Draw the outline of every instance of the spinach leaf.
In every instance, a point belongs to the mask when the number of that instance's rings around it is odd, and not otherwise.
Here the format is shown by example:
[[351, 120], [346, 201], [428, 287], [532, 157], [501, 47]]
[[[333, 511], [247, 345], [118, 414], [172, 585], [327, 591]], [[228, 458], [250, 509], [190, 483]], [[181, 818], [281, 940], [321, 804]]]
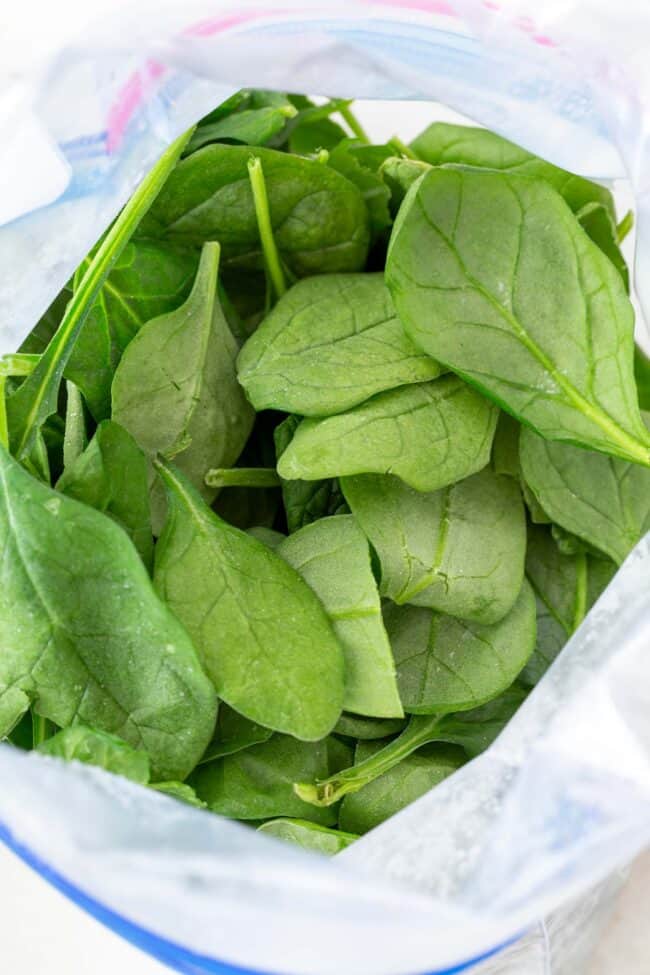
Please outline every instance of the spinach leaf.
[[396, 221], [387, 262], [387, 280], [399, 316], [408, 335], [428, 354], [458, 373], [548, 439], [569, 441], [649, 465], [650, 437], [639, 416], [632, 374], [634, 312], [618, 272], [581, 228], [559, 195], [547, 183], [499, 173], [440, 169], [428, 173], [410, 190]]
[[117, 735], [149, 754], [155, 776], [183, 779], [200, 758], [211, 738], [216, 716], [217, 700], [186, 632], [155, 594], [138, 554], [124, 531], [102, 514], [41, 484], [0, 448], [0, 537], [2, 541], [0, 592], [0, 734], [5, 734], [21, 703], [32, 701], [35, 712], [62, 727], [77, 721]]
[[482, 623], [494, 623], [505, 616], [518, 598], [523, 580], [526, 543], [526, 526], [524, 510], [518, 486], [512, 479], [497, 475], [487, 467], [481, 472], [435, 492], [423, 493], [413, 490], [394, 477], [383, 475], [364, 475], [342, 479], [342, 487], [351, 510], [378, 555], [381, 567], [380, 593], [399, 604], [410, 603]]
[[[262, 163], [269, 199], [272, 230], [282, 258], [294, 274], [301, 276], [321, 272], [357, 270], [363, 267], [368, 249], [369, 235], [367, 210], [359, 190], [343, 176], [319, 162], [260, 147], [255, 153]], [[199, 244], [218, 239], [222, 247], [225, 263], [252, 269], [262, 267], [256, 211], [248, 178], [249, 149], [244, 146], [209, 145], [179, 163], [141, 227], [141, 234]]]
[[391, 194], [391, 205], [393, 212], [397, 212], [411, 186], [422, 176], [431, 169], [430, 165], [421, 161], [396, 156], [392, 156], [383, 163], [381, 169], [382, 176]]
[[643, 467], [566, 444], [547, 442], [525, 428], [521, 434], [520, 453], [522, 469], [526, 482], [545, 511], [552, 520], [607, 555], [619, 565], [650, 527], [650, 471]]
[[417, 714], [439, 714], [471, 709], [481, 705], [503, 693], [521, 672], [535, 648], [536, 628], [535, 598], [528, 582], [524, 581], [518, 599], [508, 614], [497, 623], [487, 625], [461, 620], [418, 607], [390, 604], [385, 608], [384, 617], [396, 663], [399, 689], [405, 711]]
[[432, 165], [458, 164], [516, 174], [547, 182], [563, 197], [574, 212], [593, 202], [600, 204], [615, 218], [615, 211], [612, 193], [605, 187], [562, 169], [534, 155], [493, 132], [475, 127], [437, 122], [431, 125], [411, 142], [411, 148], [420, 159]]
[[39, 745], [36, 750], [44, 754], [69, 761], [75, 761], [100, 767], [112, 773], [121, 775], [144, 786], [150, 781], [150, 763], [146, 752], [134, 748], [117, 736], [81, 724], [77, 724], [63, 729]]
[[204, 809], [207, 808], [206, 803], [199, 799], [194, 790], [188, 784], [174, 781], [166, 782], [152, 783], [151, 788], [168, 796], [196, 807]]
[[[462, 747], [469, 758], [473, 758], [485, 751], [500, 734], [526, 698], [529, 691], [516, 682], [502, 694], [478, 708], [444, 716], [437, 727], [437, 740]], [[523, 673], [526, 673], [530, 660]]]
[[522, 673], [522, 681], [531, 686], [538, 682], [582, 621], [590, 608], [610, 581], [617, 567], [608, 560], [592, 558], [583, 552], [570, 555], [561, 552], [548, 529], [532, 526], [529, 530], [526, 564], [526, 572], [535, 594], [537, 606], [537, 638], [535, 650]]
[[587, 204], [576, 213], [577, 218], [585, 231], [591, 239], [610, 260], [621, 276], [625, 289], [629, 294], [630, 286], [628, 269], [619, 245], [616, 222], [611, 210], [601, 203], [592, 202]]
[[306, 820], [281, 818], [270, 820], [258, 827], [258, 832], [289, 842], [308, 850], [330, 856], [337, 854], [359, 838], [358, 836], [338, 829], [327, 828]]
[[[160, 454], [173, 460], [206, 499], [211, 501], [217, 492], [205, 485], [204, 476], [209, 468], [230, 466], [238, 457], [252, 428], [254, 415], [237, 382], [235, 370], [237, 346], [223, 314], [216, 291], [219, 256], [219, 244], [205, 244], [191, 295], [179, 309], [146, 323], [127, 348], [115, 373], [112, 390], [114, 420], [127, 429], [150, 459]], [[158, 533], [164, 510], [161, 496], [153, 493], [154, 528]]]
[[285, 540], [286, 536], [282, 533], [262, 525], [258, 525], [247, 528], [247, 533], [263, 543], [272, 550], [277, 550], [278, 546]]
[[341, 713], [344, 687], [343, 652], [319, 600], [294, 569], [262, 543], [219, 519], [178, 471], [166, 466], [161, 468], [169, 499], [169, 517], [156, 551], [154, 585], [189, 632], [222, 700], [252, 721], [305, 740], [318, 740], [331, 731]]
[[[116, 368], [125, 349], [146, 322], [176, 309], [189, 295], [198, 264], [196, 252], [169, 243], [141, 240], [128, 243], [117, 260], [89, 310], [87, 319], [77, 339], [64, 374], [79, 386], [93, 416], [98, 421], [110, 415], [111, 401], [111, 385]], [[78, 289], [91, 260], [90, 255], [82, 263], [76, 274], [74, 288]]]
[[350, 738], [364, 740], [372, 740], [384, 738], [397, 734], [403, 730], [406, 723], [405, 719], [390, 719], [361, 716], [344, 712], [340, 717], [334, 730], [335, 734]]
[[[327, 478], [311, 481], [298, 479], [288, 480], [282, 479], [282, 494], [288, 531], [292, 533], [324, 516], [348, 513], [348, 508], [340, 488], [338, 479]], [[278, 461], [291, 441], [294, 434], [301, 421], [299, 417], [290, 415], [274, 429], [274, 441]]]
[[341, 515], [321, 519], [289, 536], [277, 547], [277, 553], [297, 571], [320, 599], [343, 649], [345, 661], [345, 689], [343, 705], [347, 710], [376, 717], [403, 717], [403, 712], [397, 687], [394, 662], [382, 618], [379, 595], [371, 567], [368, 542], [351, 515]]
[[307, 743], [287, 736], [275, 735], [272, 739], [200, 767], [190, 776], [189, 783], [211, 811], [240, 820], [256, 820], [282, 816], [295, 817], [314, 821], [326, 826], [333, 826], [336, 821], [336, 811], [328, 809], [318, 809], [302, 800], [294, 793], [293, 782], [301, 778], [311, 779], [330, 774], [332, 770], [328, 739]]
[[100, 423], [90, 444], [71, 466], [67, 467], [57, 483], [57, 490], [110, 516], [127, 531], [146, 566], [150, 569], [153, 559], [153, 545], [149, 499], [147, 464], [144, 455], [128, 432], [118, 424], [108, 419]]
[[306, 416], [326, 416], [342, 412], [385, 390], [438, 377], [442, 369], [432, 359], [419, 351], [406, 337], [396, 314], [381, 273], [315, 276], [298, 282], [281, 299], [244, 346], [238, 358], [238, 379], [256, 410], [273, 408]]
[[501, 412], [498, 420], [493, 443], [491, 462], [492, 468], [496, 474], [505, 475], [520, 480], [519, 445], [520, 426], [509, 414]]
[[324, 149], [329, 151], [335, 148], [346, 136], [345, 130], [337, 123], [328, 117], [314, 120], [301, 120], [292, 128], [288, 142], [290, 152], [302, 155], [310, 155], [315, 154]]
[[311, 480], [363, 473], [393, 473], [418, 491], [433, 491], [478, 471], [488, 463], [498, 410], [455, 376], [444, 376], [432, 382], [415, 384], [381, 393], [343, 414], [323, 419], [306, 418], [300, 423], [289, 445], [278, 461], [278, 472], [282, 478]]
[[645, 411], [650, 410], [650, 360], [643, 350], [637, 344], [634, 354], [634, 371], [640, 408]]
[[272, 730], [250, 721], [226, 705], [221, 703], [219, 709], [214, 737], [203, 756], [199, 764], [202, 765], [252, 746], [269, 740], [273, 734]]
[[49, 307], [39, 320], [19, 347], [20, 353], [40, 355], [44, 352], [51, 339], [56, 332], [64, 316], [68, 304], [72, 295], [72, 285], [68, 282], [54, 299]]
[[354, 152], [359, 143], [353, 139], [343, 139], [329, 151], [328, 165], [339, 172], [358, 187], [368, 210], [372, 237], [378, 237], [392, 225], [392, 219], [389, 205], [391, 193], [381, 176], [369, 166], [364, 165], [363, 157]]
[[71, 466], [83, 452], [87, 444], [87, 436], [83, 402], [82, 396], [77, 386], [69, 380], [66, 380], [66, 402], [65, 429], [63, 443], [63, 458], [64, 468]]
[[[465, 755], [459, 748], [435, 744], [425, 746], [353, 794], [345, 797], [340, 808], [339, 825], [342, 830], [360, 834], [366, 833], [416, 800], [436, 786], [465, 763]], [[382, 746], [380, 742], [361, 742], [357, 747], [355, 760], [361, 762], [376, 754]]]
[[269, 106], [242, 110], [198, 126], [189, 142], [184, 154], [186, 156], [209, 144], [219, 142], [233, 142], [256, 146], [263, 146], [284, 129], [287, 121], [299, 113], [290, 103], [285, 105]]

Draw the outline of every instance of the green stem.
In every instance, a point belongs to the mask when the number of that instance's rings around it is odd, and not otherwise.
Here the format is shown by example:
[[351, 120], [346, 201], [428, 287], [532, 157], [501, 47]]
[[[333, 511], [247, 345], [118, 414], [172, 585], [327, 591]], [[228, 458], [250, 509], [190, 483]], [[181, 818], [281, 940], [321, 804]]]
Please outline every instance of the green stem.
[[577, 629], [584, 619], [587, 611], [588, 585], [588, 569], [587, 556], [585, 552], [581, 552], [576, 555], [576, 593], [574, 607], [573, 632]]
[[281, 480], [274, 468], [229, 468], [227, 469], [212, 469], [207, 472], [204, 479], [207, 486], [214, 488], [233, 487], [268, 488], [281, 486]]
[[389, 144], [393, 147], [403, 156], [411, 160], [420, 161], [418, 155], [405, 143], [397, 136], [393, 135], [389, 140]]
[[266, 184], [261, 161], [259, 157], [252, 157], [248, 163], [249, 177], [253, 196], [260, 239], [269, 277], [277, 297], [281, 297], [287, 290], [286, 281], [279, 254], [274, 237], [270, 214]]
[[39, 715], [32, 711], [33, 745], [34, 749], [52, 736], [54, 732], [54, 728], [51, 722], [46, 718]]
[[9, 446], [9, 437], [7, 424], [6, 401], [6, 392], [5, 388], [6, 384], [6, 377], [0, 373], [0, 444], [7, 450]]
[[352, 111], [349, 104], [339, 106], [338, 111], [356, 138], [365, 144], [370, 144], [370, 138], [356, 116]]
[[619, 244], [623, 242], [634, 226], [634, 213], [629, 209], [617, 226], [616, 231]]
[[56, 411], [60, 383], [77, 337], [106, 278], [143, 217], [163, 186], [192, 134], [193, 128], [174, 142], [163, 154], [132, 195], [114, 222], [95, 254], [68, 304], [60, 325], [33, 372], [9, 400], [8, 421], [14, 455], [21, 460], [28, 458], [39, 430], [46, 418]]
[[0, 359], [0, 376], [9, 377], [22, 377], [31, 375], [41, 358], [40, 354], [18, 353], [4, 354]]
[[83, 452], [87, 443], [82, 394], [76, 384], [68, 380], [66, 384], [67, 399], [66, 408], [65, 428], [63, 446], [63, 458], [64, 468], [68, 469]]
[[442, 715], [413, 715], [402, 733], [390, 743], [367, 759], [324, 780], [318, 780], [314, 783], [294, 783], [294, 792], [304, 801], [316, 806], [329, 806], [340, 800], [344, 795], [356, 792], [394, 767], [420, 747], [438, 738], [438, 726], [441, 720]]

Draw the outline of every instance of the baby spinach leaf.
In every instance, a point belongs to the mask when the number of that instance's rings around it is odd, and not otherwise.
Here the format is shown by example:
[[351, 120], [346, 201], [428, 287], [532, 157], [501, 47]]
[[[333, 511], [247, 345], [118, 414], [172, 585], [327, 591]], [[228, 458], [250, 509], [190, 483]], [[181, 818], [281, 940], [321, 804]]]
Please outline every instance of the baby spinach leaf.
[[282, 816], [296, 817], [313, 821], [331, 827], [337, 822], [335, 810], [319, 809], [301, 800], [293, 791], [293, 782], [303, 778], [310, 779], [328, 775], [331, 769], [328, 741], [303, 742], [287, 736], [275, 735], [272, 739], [198, 768], [189, 779], [189, 783], [211, 811], [240, 820], [256, 820]]
[[75, 761], [100, 767], [112, 773], [121, 775], [142, 785], [147, 785], [150, 777], [150, 765], [148, 755], [143, 751], [134, 748], [117, 736], [80, 724], [76, 724], [61, 730], [38, 746], [36, 750], [44, 754], [69, 761]]
[[438, 377], [442, 369], [428, 356], [423, 354], [406, 337], [396, 314], [382, 274], [318, 275], [298, 282], [281, 299], [244, 346], [238, 358], [238, 379], [257, 411], [272, 408], [307, 416], [326, 416], [342, 412], [385, 390]]
[[382, 718], [376, 718], [352, 714], [344, 712], [340, 717], [334, 730], [337, 735], [360, 740], [372, 740], [384, 738], [397, 734], [403, 730], [406, 723], [406, 719]]
[[640, 408], [644, 411], [650, 410], [650, 360], [643, 350], [636, 344], [634, 355], [634, 371]]
[[363, 475], [342, 480], [343, 491], [353, 513], [378, 555], [381, 567], [380, 593], [399, 604], [410, 603], [482, 623], [494, 623], [505, 616], [518, 598], [523, 580], [526, 539], [525, 514], [518, 486], [512, 479], [497, 475], [487, 469], [436, 492], [422, 493], [414, 490], [393, 476]]
[[412, 185], [431, 169], [430, 165], [421, 161], [395, 156], [391, 156], [382, 164], [381, 171], [382, 176], [391, 194], [391, 202], [392, 210], [396, 213]]
[[582, 621], [590, 608], [610, 581], [617, 567], [608, 560], [592, 558], [583, 552], [570, 555], [561, 552], [548, 529], [531, 525], [529, 532], [526, 563], [526, 572], [535, 594], [537, 606], [537, 638], [535, 650], [522, 673], [522, 681], [531, 686], [538, 682]]
[[343, 139], [330, 149], [328, 161], [328, 165], [339, 172], [358, 187], [368, 210], [371, 232], [374, 238], [380, 235], [392, 225], [392, 218], [389, 207], [390, 191], [381, 176], [370, 167], [364, 164], [363, 157], [354, 152], [359, 143], [353, 139]]
[[288, 119], [292, 118], [299, 113], [291, 104], [241, 110], [205, 124], [198, 126], [189, 142], [184, 154], [186, 156], [211, 143], [220, 142], [234, 142], [257, 146], [263, 146], [284, 129]]
[[263, 543], [272, 550], [277, 550], [278, 546], [285, 540], [286, 536], [276, 530], [260, 525], [247, 529], [247, 533]]
[[610, 260], [620, 274], [624, 284], [625, 289], [629, 294], [630, 286], [628, 268], [620, 248], [616, 224], [612, 211], [601, 203], [590, 202], [576, 212], [576, 216], [585, 231], [591, 239]]
[[496, 474], [507, 475], [519, 480], [520, 476], [519, 447], [520, 426], [509, 414], [501, 412], [498, 420], [493, 443], [491, 462], [492, 468]]
[[352, 712], [377, 717], [402, 717], [403, 712], [397, 687], [394, 662], [382, 619], [379, 595], [371, 567], [368, 542], [351, 515], [341, 515], [321, 519], [289, 536], [277, 547], [277, 553], [298, 571], [323, 604], [343, 649], [345, 661], [345, 689], [343, 706]]
[[435, 381], [410, 385], [379, 394], [345, 413], [324, 419], [307, 418], [300, 423], [289, 445], [278, 461], [278, 472], [282, 478], [311, 480], [363, 473], [393, 473], [418, 491], [433, 491], [478, 471], [488, 463], [498, 410], [455, 376], [444, 376]]
[[125, 532], [102, 514], [41, 484], [0, 448], [0, 536], [2, 547], [0, 590], [0, 734], [5, 734], [8, 712], [17, 708], [17, 694], [33, 701], [35, 712], [62, 727], [77, 721], [117, 735], [149, 754], [155, 776], [183, 779], [200, 758], [211, 738], [216, 716], [217, 699], [185, 630], [157, 597], [141, 561]]
[[221, 703], [219, 709], [214, 737], [203, 756], [199, 764], [205, 764], [228, 755], [232, 754], [256, 744], [269, 740], [273, 733], [272, 730], [250, 721], [226, 705]]
[[[348, 513], [348, 508], [340, 488], [338, 479], [327, 478], [311, 481], [298, 479], [290, 480], [282, 479], [282, 494], [289, 534], [296, 531], [321, 517], [332, 515]], [[299, 417], [290, 415], [274, 429], [274, 440], [277, 460], [279, 460], [301, 422]]]
[[57, 483], [57, 490], [109, 515], [127, 531], [146, 566], [150, 569], [153, 558], [153, 545], [149, 499], [147, 463], [143, 454], [129, 433], [117, 423], [106, 419], [100, 423], [90, 444], [71, 466], [67, 467]]
[[[115, 370], [125, 349], [145, 322], [174, 310], [184, 301], [190, 292], [197, 268], [197, 253], [170, 243], [141, 240], [128, 243], [117, 260], [90, 308], [87, 319], [77, 339], [64, 374], [79, 386], [94, 418], [100, 420], [110, 415], [111, 401], [111, 385]], [[90, 255], [82, 263], [75, 277], [75, 289], [79, 288], [83, 275], [90, 265]]]
[[444, 716], [437, 727], [437, 740], [461, 746], [469, 758], [473, 758], [485, 751], [500, 734], [526, 698], [528, 693], [526, 688], [516, 682], [502, 694], [478, 708]]
[[310, 155], [318, 153], [321, 149], [332, 150], [342, 140], [346, 138], [346, 132], [339, 124], [327, 117], [313, 120], [298, 120], [298, 124], [292, 128], [288, 139], [289, 151], [301, 155]]
[[575, 213], [587, 204], [594, 202], [601, 204], [615, 218], [614, 202], [611, 192], [605, 187], [562, 169], [532, 154], [521, 147], [486, 129], [438, 122], [431, 125], [411, 142], [411, 147], [418, 157], [432, 165], [457, 164], [497, 170], [507, 173], [517, 174], [549, 183], [565, 200]]
[[632, 374], [634, 313], [619, 273], [583, 231], [559, 195], [547, 183], [501, 173], [442, 169], [428, 173], [411, 189], [396, 221], [387, 262], [387, 280], [400, 318], [408, 335], [428, 354], [455, 371], [548, 439], [568, 441], [650, 465], [650, 436], [639, 416]]
[[[464, 753], [457, 747], [433, 744], [425, 746], [406, 758], [393, 768], [378, 777], [357, 792], [345, 797], [340, 808], [339, 823], [340, 829], [359, 834], [366, 833], [428, 792], [464, 764], [466, 760]], [[380, 742], [361, 742], [357, 748], [355, 760], [361, 762], [377, 753], [382, 746]]]
[[160, 469], [169, 496], [169, 517], [156, 550], [155, 587], [188, 630], [220, 697], [244, 716], [267, 727], [310, 741], [320, 739], [332, 730], [342, 709], [344, 687], [343, 652], [320, 601], [293, 568], [259, 541], [220, 520], [179, 472], [167, 466]]
[[[357, 187], [331, 168], [315, 161], [261, 147], [256, 153], [262, 164], [268, 193], [273, 234], [283, 260], [297, 277], [322, 272], [357, 270], [364, 266], [369, 240], [367, 208]], [[255, 208], [248, 176], [249, 149], [244, 146], [209, 145], [179, 163], [141, 227], [141, 234], [199, 244], [218, 239], [222, 247], [225, 263], [250, 268], [261, 268], [261, 252]]]
[[338, 829], [327, 828], [306, 820], [283, 818], [270, 820], [258, 827], [258, 832], [289, 842], [308, 850], [330, 856], [337, 854], [359, 838], [358, 836]]
[[521, 434], [520, 453], [522, 469], [526, 482], [545, 511], [552, 520], [607, 555], [619, 565], [650, 527], [650, 472], [644, 467], [566, 444], [547, 442], [525, 428]]
[[471, 709], [481, 705], [503, 693], [521, 672], [534, 650], [536, 631], [535, 599], [530, 585], [524, 580], [518, 599], [508, 614], [497, 623], [487, 625], [461, 620], [418, 607], [390, 604], [385, 608], [384, 617], [397, 667], [398, 683], [405, 711], [417, 714], [439, 714]]
[[155, 790], [190, 805], [203, 809], [207, 808], [206, 803], [199, 799], [194, 790], [188, 784], [174, 781], [166, 782], [152, 783], [150, 787]]
[[[237, 382], [235, 370], [237, 346], [223, 314], [216, 292], [219, 257], [219, 244], [205, 244], [191, 295], [179, 309], [146, 323], [128, 347], [115, 373], [112, 390], [114, 420], [126, 428], [149, 457], [154, 458], [159, 454], [172, 459], [207, 500], [212, 500], [217, 492], [205, 484], [204, 475], [209, 468], [230, 466], [238, 457], [252, 428], [254, 415]], [[162, 520], [161, 496], [153, 495], [154, 530], [158, 531]]]

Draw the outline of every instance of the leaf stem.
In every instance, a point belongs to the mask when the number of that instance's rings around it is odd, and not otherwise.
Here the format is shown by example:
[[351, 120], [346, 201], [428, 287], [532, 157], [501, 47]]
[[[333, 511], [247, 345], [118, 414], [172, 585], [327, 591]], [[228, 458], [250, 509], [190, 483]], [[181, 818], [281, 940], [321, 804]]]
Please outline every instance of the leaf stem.
[[632, 210], [628, 210], [627, 212], [619, 223], [616, 228], [617, 239], [619, 244], [623, 242], [634, 226], [634, 215]]
[[40, 428], [49, 415], [56, 411], [58, 392], [63, 373], [73, 349], [76, 339], [105, 280], [142, 218], [153, 202], [182, 153], [193, 132], [192, 128], [168, 147], [131, 196], [114, 222], [92, 259], [67, 307], [60, 325], [33, 372], [11, 398], [8, 413], [8, 423], [14, 455], [20, 460], [28, 456]]
[[261, 161], [259, 157], [250, 157], [248, 164], [248, 170], [255, 208], [260, 239], [269, 277], [277, 297], [281, 297], [287, 290], [286, 281], [279, 254], [274, 237], [270, 214], [267, 190]]
[[5, 388], [6, 384], [6, 376], [0, 373], [0, 444], [6, 449], [8, 449], [9, 443], [9, 437], [7, 424], [6, 401], [6, 392]]
[[338, 109], [339, 113], [357, 139], [365, 144], [370, 144], [370, 139], [367, 133], [356, 116], [352, 111], [349, 103], [341, 105]]
[[54, 731], [52, 723], [46, 718], [37, 714], [32, 711], [33, 746], [34, 750], [40, 744], [51, 738]]
[[208, 470], [204, 479], [207, 486], [214, 488], [233, 487], [268, 488], [281, 486], [281, 480], [274, 468], [220, 468]]
[[577, 629], [584, 619], [587, 611], [588, 585], [588, 566], [586, 552], [579, 552], [576, 556], [576, 592], [574, 606], [573, 631]]
[[294, 792], [304, 801], [316, 806], [329, 806], [340, 800], [344, 795], [356, 792], [394, 767], [420, 747], [438, 738], [438, 727], [443, 715], [413, 715], [402, 733], [390, 743], [367, 759], [326, 779], [318, 780], [314, 783], [294, 783]]
[[388, 140], [390, 146], [394, 147], [403, 156], [414, 161], [420, 161], [418, 155], [405, 143], [397, 136], [395, 135]]
[[85, 449], [87, 443], [82, 394], [76, 384], [68, 380], [66, 384], [67, 398], [64, 439], [63, 444], [63, 461], [65, 469], [69, 468]]

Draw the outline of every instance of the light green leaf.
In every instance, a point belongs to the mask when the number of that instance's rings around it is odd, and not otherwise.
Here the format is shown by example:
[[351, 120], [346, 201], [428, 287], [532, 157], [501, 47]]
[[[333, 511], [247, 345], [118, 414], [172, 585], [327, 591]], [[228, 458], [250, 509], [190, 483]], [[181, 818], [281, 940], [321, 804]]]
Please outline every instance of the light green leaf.
[[407, 338], [396, 315], [382, 273], [315, 276], [299, 282], [286, 293], [243, 347], [238, 359], [238, 379], [257, 410], [273, 408], [306, 416], [327, 416], [345, 411], [384, 390], [437, 378], [442, 370], [431, 358], [421, 353]]
[[189, 155], [204, 146], [215, 142], [232, 141], [254, 146], [262, 146], [283, 130], [288, 120], [297, 114], [297, 110], [288, 104], [281, 106], [270, 106], [253, 109], [245, 109], [197, 127], [183, 155]]
[[211, 738], [216, 716], [217, 699], [185, 630], [156, 596], [141, 560], [125, 532], [106, 516], [41, 484], [32, 477], [4, 451], [0, 449], [0, 536], [2, 547], [0, 589], [0, 714], [6, 715], [6, 702], [21, 692], [32, 700], [35, 713], [62, 727], [77, 721], [119, 736], [149, 754], [155, 775], [183, 779], [199, 760]]
[[194, 790], [188, 784], [174, 781], [164, 782], [152, 783], [151, 788], [166, 795], [195, 807], [204, 809], [207, 808], [206, 803], [199, 799]]
[[519, 597], [507, 616], [498, 623], [486, 625], [461, 620], [418, 607], [389, 605], [385, 608], [384, 617], [396, 663], [400, 693], [405, 711], [416, 714], [440, 714], [476, 708], [504, 692], [521, 672], [534, 650], [536, 630], [534, 594], [528, 582], [524, 581]]
[[343, 706], [348, 710], [363, 715], [378, 717], [401, 717], [403, 713], [396, 682], [394, 661], [382, 619], [379, 595], [371, 567], [368, 542], [350, 514], [321, 519], [289, 536], [278, 546], [277, 553], [296, 569], [322, 602], [344, 651], [345, 665], [345, 689]]
[[313, 742], [331, 732], [343, 708], [343, 652], [319, 600], [294, 569], [261, 542], [217, 518], [179, 472], [167, 466], [160, 470], [167, 488], [170, 510], [165, 529], [156, 549], [155, 586], [189, 632], [221, 699], [255, 723]]
[[634, 313], [619, 273], [584, 232], [561, 197], [544, 182], [493, 172], [442, 169], [429, 172], [409, 192], [396, 221], [385, 271], [398, 314], [408, 335], [428, 354], [469, 381], [547, 439], [568, 441], [650, 465], [650, 435], [640, 419], [632, 373]]
[[366, 740], [372, 740], [385, 738], [399, 733], [405, 728], [406, 719], [382, 719], [356, 715], [344, 712], [340, 717], [334, 730], [335, 734], [355, 739]]
[[328, 165], [342, 174], [359, 188], [369, 213], [371, 231], [374, 238], [381, 236], [392, 224], [392, 218], [389, 207], [390, 191], [381, 176], [369, 166], [364, 164], [363, 156], [354, 151], [359, 145], [356, 139], [343, 139], [329, 149]]
[[526, 539], [525, 514], [518, 485], [513, 479], [498, 475], [486, 468], [481, 472], [435, 492], [423, 493], [414, 490], [393, 476], [364, 475], [342, 479], [342, 487], [350, 508], [378, 555], [381, 567], [380, 593], [399, 604], [410, 603], [482, 623], [494, 623], [505, 616], [518, 598], [523, 580]]
[[278, 472], [282, 478], [311, 480], [364, 473], [393, 473], [418, 491], [433, 491], [478, 471], [488, 463], [498, 410], [455, 376], [444, 376], [436, 381], [411, 385], [382, 393], [343, 414], [323, 419], [306, 418], [298, 427], [291, 442], [279, 459]]
[[619, 245], [616, 222], [611, 210], [606, 207], [601, 203], [592, 202], [587, 204], [576, 213], [576, 217], [587, 234], [600, 249], [610, 260], [621, 276], [625, 289], [629, 294], [630, 286], [628, 268]]
[[359, 838], [358, 835], [344, 832], [338, 829], [327, 828], [306, 820], [280, 818], [271, 820], [258, 827], [258, 832], [289, 842], [308, 850], [330, 856], [337, 854]]
[[39, 744], [36, 750], [44, 754], [70, 761], [75, 761], [100, 767], [112, 773], [121, 775], [144, 786], [149, 782], [150, 774], [149, 756], [145, 752], [134, 748], [117, 736], [80, 724], [75, 724], [60, 731], [45, 741]]
[[256, 744], [267, 741], [271, 738], [273, 731], [247, 719], [222, 702], [220, 705], [214, 737], [203, 756], [199, 764], [202, 765], [250, 747]]

